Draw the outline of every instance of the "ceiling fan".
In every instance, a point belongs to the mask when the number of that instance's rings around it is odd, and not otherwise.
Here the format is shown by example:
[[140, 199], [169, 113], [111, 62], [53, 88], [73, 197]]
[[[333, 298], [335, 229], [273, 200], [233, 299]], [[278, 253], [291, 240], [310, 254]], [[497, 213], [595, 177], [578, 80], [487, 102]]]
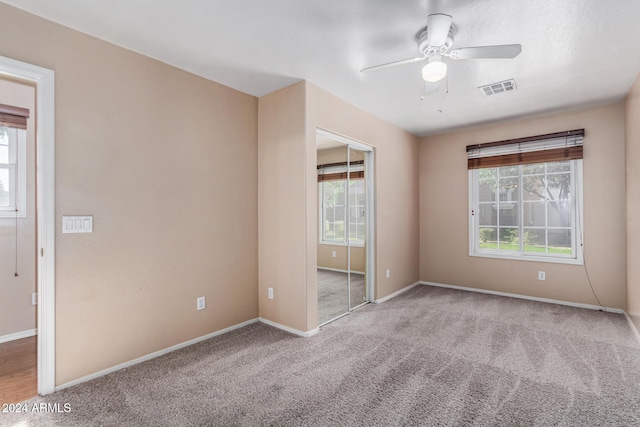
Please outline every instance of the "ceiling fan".
[[427, 26], [417, 34], [418, 49], [422, 56], [382, 64], [365, 68], [360, 72], [367, 72], [428, 60], [422, 71], [422, 77], [427, 82], [435, 83], [443, 79], [447, 72], [447, 64], [442, 61], [442, 57], [447, 57], [455, 60], [460, 59], [509, 59], [514, 58], [520, 54], [522, 49], [520, 44], [513, 44], [459, 48], [449, 51], [453, 43], [453, 37], [452, 16], [438, 13], [428, 15]]

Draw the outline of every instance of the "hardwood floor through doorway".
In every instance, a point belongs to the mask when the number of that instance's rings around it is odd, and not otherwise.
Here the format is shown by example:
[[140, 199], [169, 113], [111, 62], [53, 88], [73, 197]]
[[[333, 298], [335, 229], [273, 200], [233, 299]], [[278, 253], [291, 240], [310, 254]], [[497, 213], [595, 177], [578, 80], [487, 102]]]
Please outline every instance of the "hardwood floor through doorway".
[[37, 395], [37, 337], [33, 336], [0, 344], [0, 404], [5, 403], [15, 403], [23, 401], [33, 397]]

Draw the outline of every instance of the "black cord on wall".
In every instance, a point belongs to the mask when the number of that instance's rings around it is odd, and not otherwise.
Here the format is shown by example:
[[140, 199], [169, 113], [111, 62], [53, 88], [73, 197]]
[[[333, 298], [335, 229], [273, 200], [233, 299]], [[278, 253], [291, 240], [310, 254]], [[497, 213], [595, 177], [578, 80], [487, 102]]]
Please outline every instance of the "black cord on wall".
[[584, 248], [582, 223], [580, 221], [581, 217], [579, 211], [580, 213], [580, 207], [578, 204], [580, 198], [576, 198], [578, 221], [577, 220], [580, 237], [580, 246], [582, 249], [583, 261], [584, 269], [589, 286], [594, 297], [600, 307], [604, 309], [608, 308], [602, 304], [597, 296], [592, 284], [588, 270], [587, 265], [587, 260]]

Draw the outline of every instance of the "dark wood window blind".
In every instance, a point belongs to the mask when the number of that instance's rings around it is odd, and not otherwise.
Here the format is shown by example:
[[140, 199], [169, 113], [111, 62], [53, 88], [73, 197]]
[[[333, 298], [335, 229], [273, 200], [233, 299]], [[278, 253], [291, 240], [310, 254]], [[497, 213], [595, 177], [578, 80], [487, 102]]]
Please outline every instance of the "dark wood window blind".
[[[364, 179], [364, 171], [361, 170], [346, 172], [347, 162], [340, 162], [338, 163], [334, 163], [319, 165], [317, 166], [318, 172], [318, 182], [351, 179]], [[356, 161], [351, 161], [350, 166], [361, 167], [365, 162], [361, 160]], [[333, 169], [334, 172], [323, 173], [323, 169]], [[338, 170], [342, 167], [345, 170], [335, 171], [337, 168]]]
[[581, 159], [583, 158], [583, 149], [584, 129], [574, 130], [508, 140], [470, 145], [466, 147], [468, 158], [468, 169], [473, 169], [497, 167], [536, 163]]
[[22, 129], [27, 130], [27, 120], [29, 116], [29, 110], [24, 108], [0, 104], [0, 126]]

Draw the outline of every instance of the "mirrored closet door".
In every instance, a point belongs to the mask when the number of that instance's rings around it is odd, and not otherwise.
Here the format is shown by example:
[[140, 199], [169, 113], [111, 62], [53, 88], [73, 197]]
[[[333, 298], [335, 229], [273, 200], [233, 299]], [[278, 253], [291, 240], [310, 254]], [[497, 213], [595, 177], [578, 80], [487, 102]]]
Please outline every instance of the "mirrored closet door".
[[347, 143], [333, 139], [325, 135], [317, 135], [318, 207], [318, 258], [317, 263], [318, 285], [318, 317], [319, 325], [323, 325], [344, 315], [369, 301], [370, 296], [367, 272], [367, 235], [372, 228], [367, 227], [368, 215], [368, 189], [367, 171], [370, 161], [367, 157], [368, 153]]

